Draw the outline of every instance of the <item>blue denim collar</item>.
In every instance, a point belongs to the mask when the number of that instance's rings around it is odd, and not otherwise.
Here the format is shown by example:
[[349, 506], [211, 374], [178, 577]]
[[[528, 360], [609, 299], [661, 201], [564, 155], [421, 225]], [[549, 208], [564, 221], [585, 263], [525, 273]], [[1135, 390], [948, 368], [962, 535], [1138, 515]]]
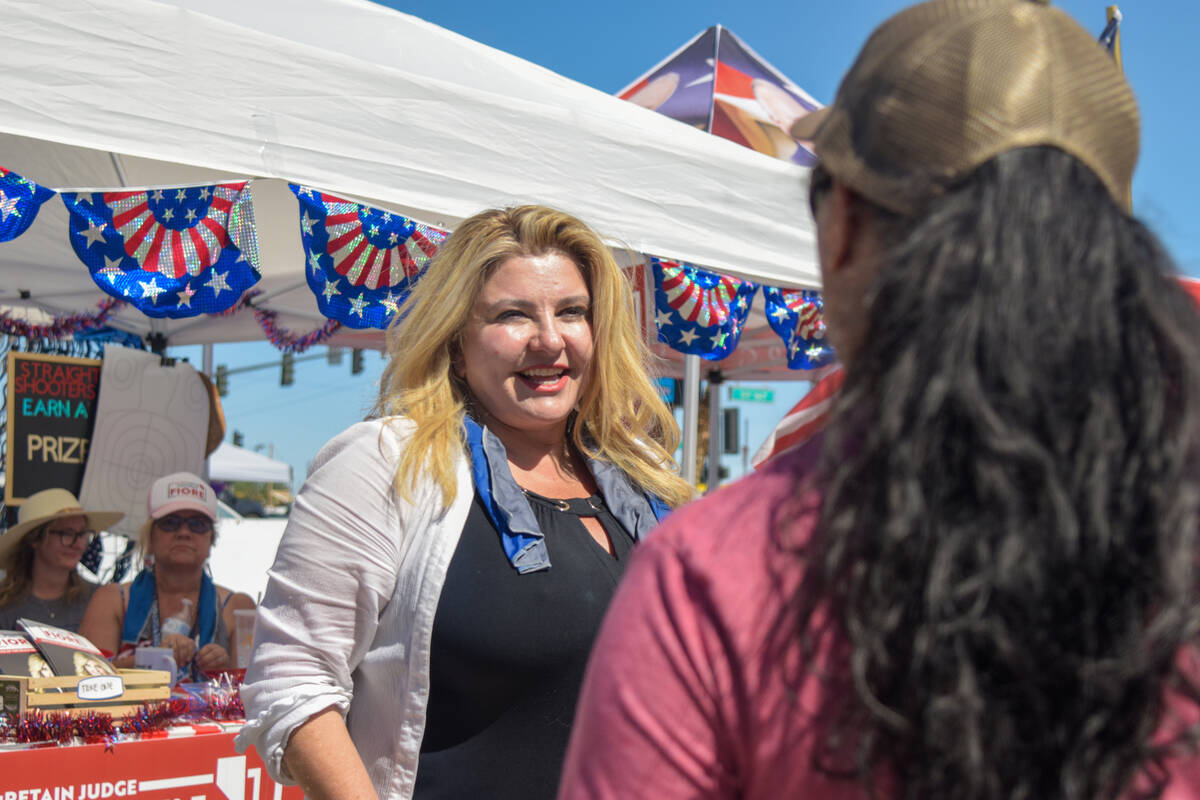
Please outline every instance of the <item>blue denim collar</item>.
[[[551, 568], [550, 558], [544, 538], [527, 498], [512, 476], [504, 446], [493, 433], [467, 415], [463, 421], [475, 488], [490, 519], [500, 534], [503, 549], [513, 567], [521, 574]], [[669, 513], [669, 507], [653, 494], [635, 489], [621, 469], [609, 463], [584, 457], [611, 513], [637, 541], [643, 539], [652, 527]]]

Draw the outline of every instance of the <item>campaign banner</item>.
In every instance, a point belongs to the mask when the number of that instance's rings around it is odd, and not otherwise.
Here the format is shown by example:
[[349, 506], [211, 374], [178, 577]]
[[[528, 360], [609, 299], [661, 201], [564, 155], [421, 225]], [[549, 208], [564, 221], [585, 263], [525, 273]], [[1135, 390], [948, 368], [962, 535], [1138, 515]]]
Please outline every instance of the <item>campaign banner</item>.
[[254, 749], [238, 755], [233, 746], [234, 733], [222, 732], [184, 736], [64, 747], [50, 747], [0, 752], [0, 774], [4, 774], [0, 800], [302, 800], [303, 794], [298, 787], [277, 785], [269, 776]]
[[94, 422], [101, 370], [101, 361], [62, 356], [11, 351], [8, 355], [7, 436], [5, 505], [19, 505], [30, 495], [47, 488], [64, 488], [79, 496]]

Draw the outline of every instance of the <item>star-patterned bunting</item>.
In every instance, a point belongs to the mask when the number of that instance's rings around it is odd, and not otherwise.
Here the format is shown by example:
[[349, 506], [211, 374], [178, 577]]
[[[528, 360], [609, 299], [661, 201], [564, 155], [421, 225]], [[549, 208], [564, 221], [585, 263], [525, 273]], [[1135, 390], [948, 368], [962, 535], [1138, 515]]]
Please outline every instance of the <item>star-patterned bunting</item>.
[[13, 240], [25, 232], [35, 219], [42, 204], [56, 193], [52, 190], [41, 186], [0, 166], [0, 242]]
[[289, 184], [299, 203], [301, 236], [306, 256], [306, 276], [321, 313], [352, 328], [387, 329], [410, 290], [446, 237], [446, 232], [413, 221], [401, 216], [300, 185]]
[[258, 249], [249, 186], [244, 182], [167, 189], [129, 190], [91, 193], [65, 192], [61, 194], [69, 214], [69, 237], [74, 250], [91, 273], [96, 284], [109, 295], [129, 302], [150, 317], [184, 318], [227, 311], [260, 277]]
[[655, 287], [656, 322], [659, 339], [677, 351], [697, 355], [709, 360], [719, 360], [727, 357], [736, 347], [758, 287], [755, 283], [709, 272], [681, 262], [651, 258]]
[[789, 368], [800, 370], [812, 369], [832, 363], [836, 359], [833, 350], [826, 339], [822, 295], [816, 291], [764, 287], [764, 296], [768, 321], [787, 346]]

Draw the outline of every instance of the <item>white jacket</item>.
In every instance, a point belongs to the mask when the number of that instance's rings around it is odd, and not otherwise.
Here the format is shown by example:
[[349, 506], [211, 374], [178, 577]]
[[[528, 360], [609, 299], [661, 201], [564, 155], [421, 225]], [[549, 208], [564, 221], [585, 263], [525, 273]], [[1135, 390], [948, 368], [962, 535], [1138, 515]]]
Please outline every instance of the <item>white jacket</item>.
[[235, 741], [239, 753], [254, 745], [276, 782], [294, 783], [281, 761], [291, 731], [321, 710], [335, 705], [346, 717], [348, 729], [380, 798], [409, 799], [413, 791], [429, 693], [429, 670], [432, 629], [443, 582], [473, 501], [473, 486], [467, 457], [456, 457], [457, 496], [447, 509], [434, 482], [422, 479], [411, 503], [402, 502], [392, 490], [395, 466], [412, 430], [411, 422], [359, 422], [329, 442], [318, 454], [292, 511], [258, 612], [254, 654], [242, 692], [248, 722]]
[[[422, 478], [414, 489], [412, 502], [402, 502], [392, 488], [396, 464], [414, 429], [408, 420], [359, 422], [329, 442], [318, 454], [291, 513], [258, 613], [254, 652], [242, 694], [248, 722], [235, 741], [240, 752], [254, 745], [276, 782], [294, 783], [281, 760], [291, 732], [318, 712], [335, 705], [346, 717], [348, 729], [381, 800], [410, 800], [414, 789], [430, 689], [429, 669], [434, 620], [445, 578], [476, 493], [471, 460], [462, 452], [455, 455], [456, 497], [447, 509], [433, 480]], [[488, 432], [479, 444], [489, 487], [485, 492], [505, 514], [500, 535], [516, 535], [536, 542], [509, 556], [518, 571], [551, 568], [550, 558], [525, 497], [511, 477], [502, 443]], [[624, 473], [608, 462], [587, 461], [613, 515], [637, 541], [645, 536], [666, 507], [633, 487]]]

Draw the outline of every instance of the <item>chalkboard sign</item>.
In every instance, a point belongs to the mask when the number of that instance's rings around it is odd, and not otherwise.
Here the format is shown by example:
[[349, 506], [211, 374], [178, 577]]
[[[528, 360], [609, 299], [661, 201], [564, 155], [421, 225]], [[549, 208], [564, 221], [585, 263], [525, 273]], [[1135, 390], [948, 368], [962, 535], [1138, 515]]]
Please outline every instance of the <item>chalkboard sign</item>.
[[83, 478], [89, 442], [91, 438], [97, 401], [102, 362], [97, 360], [10, 351], [8, 355], [7, 436], [5, 503], [10, 506], [19, 505], [30, 495], [47, 488], [65, 488], [78, 495]]

